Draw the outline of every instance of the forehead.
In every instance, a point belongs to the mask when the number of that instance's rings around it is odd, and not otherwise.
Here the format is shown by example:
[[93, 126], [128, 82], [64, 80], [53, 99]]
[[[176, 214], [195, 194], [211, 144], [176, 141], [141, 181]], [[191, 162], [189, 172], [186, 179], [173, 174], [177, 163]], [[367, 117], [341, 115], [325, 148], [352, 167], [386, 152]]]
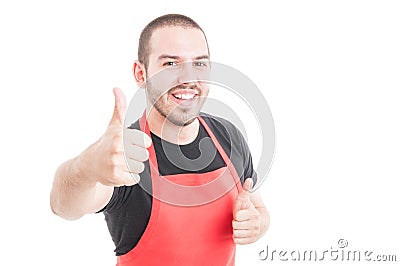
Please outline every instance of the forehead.
[[196, 28], [186, 28], [178, 26], [170, 26], [156, 29], [153, 33], [151, 38], [150, 45], [150, 60], [155, 60], [160, 55], [165, 54], [177, 56], [187, 59], [202, 55], [208, 55], [208, 50], [207, 43], [204, 35], [202, 31]]

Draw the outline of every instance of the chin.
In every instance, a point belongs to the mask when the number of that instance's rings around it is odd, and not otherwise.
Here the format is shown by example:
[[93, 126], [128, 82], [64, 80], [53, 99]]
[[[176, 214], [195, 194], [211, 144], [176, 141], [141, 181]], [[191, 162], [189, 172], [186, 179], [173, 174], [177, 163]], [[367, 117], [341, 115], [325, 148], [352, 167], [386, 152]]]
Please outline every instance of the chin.
[[182, 116], [181, 116], [178, 118], [173, 117], [173, 115], [168, 115], [170, 116], [166, 116], [166, 119], [173, 124], [177, 126], [187, 126], [194, 122], [197, 116], [198, 115], [191, 116], [187, 119], [182, 119]]

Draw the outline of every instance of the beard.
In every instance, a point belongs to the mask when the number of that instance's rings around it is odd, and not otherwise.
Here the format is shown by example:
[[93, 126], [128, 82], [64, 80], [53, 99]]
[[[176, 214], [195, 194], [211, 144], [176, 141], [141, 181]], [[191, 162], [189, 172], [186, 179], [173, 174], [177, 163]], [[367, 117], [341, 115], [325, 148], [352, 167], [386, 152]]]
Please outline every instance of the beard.
[[[156, 90], [149, 83], [146, 90], [148, 99], [154, 108], [164, 117], [173, 124], [179, 126], [186, 126], [192, 123], [196, 118], [199, 114], [204, 103], [206, 99], [206, 93], [197, 85], [185, 85], [187, 86], [181, 84], [170, 89], [164, 93]], [[175, 96], [170, 96], [173, 91], [181, 90], [182, 89], [188, 89], [195, 90], [199, 93], [193, 100], [192, 98], [193, 103], [188, 106], [184, 106], [176, 103], [172, 103], [169, 99], [169, 97], [173, 97]]]

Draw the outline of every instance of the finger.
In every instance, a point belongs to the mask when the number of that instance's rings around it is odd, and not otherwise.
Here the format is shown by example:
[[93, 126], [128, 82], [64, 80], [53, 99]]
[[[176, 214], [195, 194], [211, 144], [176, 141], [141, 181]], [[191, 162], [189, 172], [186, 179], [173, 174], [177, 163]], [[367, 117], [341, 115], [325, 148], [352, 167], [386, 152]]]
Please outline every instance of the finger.
[[252, 230], [233, 230], [233, 234], [234, 238], [245, 238], [252, 237], [254, 233], [253, 232]]
[[235, 230], [248, 230], [257, 229], [259, 227], [257, 223], [254, 223], [254, 221], [248, 220], [243, 221], [239, 221], [233, 220], [232, 223], [232, 228]]
[[152, 142], [151, 138], [145, 133], [139, 130], [135, 129], [125, 129], [124, 136], [124, 143], [127, 144], [131, 144], [139, 146], [145, 148], [147, 148], [151, 146]]
[[235, 220], [238, 212], [247, 208], [249, 204], [248, 201], [247, 197], [248, 196], [241, 194], [245, 192], [241, 192], [237, 198], [235, 202], [234, 207], [233, 213]]
[[248, 192], [246, 193], [250, 193], [251, 190], [253, 186], [253, 179], [251, 178], [247, 178], [244, 183], [243, 186], [243, 191]]
[[136, 145], [126, 145], [124, 148], [126, 157], [129, 159], [135, 160], [141, 162], [147, 161], [149, 157], [149, 153], [146, 148], [141, 147]]
[[234, 208], [234, 213], [235, 213], [240, 210], [249, 208], [251, 206], [250, 195], [250, 191], [253, 185], [253, 181], [252, 178], [247, 178], [244, 183], [243, 185], [243, 189], [240, 193], [235, 203]]
[[251, 220], [260, 218], [259, 217], [259, 213], [252, 211], [248, 209], [243, 209], [245, 210], [240, 210], [237, 212], [236, 213], [234, 217], [234, 220], [239, 222]]
[[255, 237], [251, 237], [237, 238], [234, 237], [234, 242], [235, 244], [244, 245], [253, 243], [257, 240], [256, 239]]
[[144, 171], [145, 167], [144, 163], [134, 160], [128, 158], [127, 161], [129, 172], [136, 174], [138, 174]]
[[123, 171], [118, 177], [117, 183], [113, 185], [118, 187], [121, 186], [132, 186], [140, 182], [140, 176], [137, 174], [135, 174], [128, 172]]
[[123, 125], [125, 117], [126, 111], [126, 101], [125, 96], [119, 88], [115, 88], [114, 87], [113, 92], [115, 99], [114, 110], [113, 115], [111, 119], [110, 124], [114, 124]]
[[234, 213], [234, 215], [240, 210], [246, 209], [250, 207], [251, 205], [249, 188], [251, 188], [252, 182], [251, 178], [247, 178], [244, 183], [243, 185], [243, 189], [239, 194], [235, 202], [233, 211]]

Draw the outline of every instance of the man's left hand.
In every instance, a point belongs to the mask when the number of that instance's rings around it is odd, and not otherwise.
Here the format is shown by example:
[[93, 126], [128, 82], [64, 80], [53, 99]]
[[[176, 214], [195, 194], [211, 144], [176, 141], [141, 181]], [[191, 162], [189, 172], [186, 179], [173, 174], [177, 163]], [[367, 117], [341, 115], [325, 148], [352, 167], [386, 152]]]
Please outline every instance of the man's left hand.
[[258, 240], [264, 232], [262, 232], [262, 222], [260, 213], [257, 209], [253, 203], [250, 198], [250, 191], [253, 185], [253, 181], [252, 178], [247, 178], [244, 183], [242, 192], [238, 196], [234, 205], [233, 214], [233, 220], [232, 224], [233, 228], [233, 239], [236, 244], [249, 244], [254, 242]]

